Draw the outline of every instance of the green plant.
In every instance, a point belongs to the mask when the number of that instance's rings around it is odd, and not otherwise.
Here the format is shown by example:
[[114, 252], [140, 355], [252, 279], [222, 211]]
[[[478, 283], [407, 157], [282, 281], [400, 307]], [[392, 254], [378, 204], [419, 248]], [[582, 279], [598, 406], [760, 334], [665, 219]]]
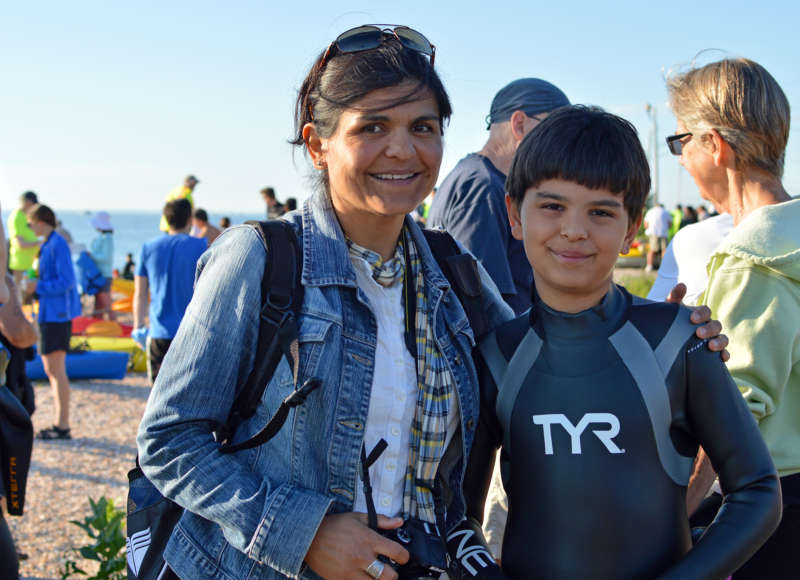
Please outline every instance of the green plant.
[[639, 275], [625, 275], [620, 277], [619, 282], [622, 285], [632, 294], [642, 297], [646, 297], [650, 290], [655, 280], [655, 276], [642, 273]]
[[126, 562], [124, 550], [126, 542], [122, 524], [125, 513], [114, 505], [113, 501], [103, 496], [97, 502], [89, 498], [92, 513], [81, 522], [74, 520], [70, 522], [84, 530], [92, 541], [84, 546], [74, 549], [83, 559], [98, 562], [99, 566], [96, 574], [92, 576], [82, 569], [73, 560], [67, 560], [61, 572], [62, 580], [77, 574], [85, 576], [89, 576], [88, 580], [122, 580], [125, 576]]

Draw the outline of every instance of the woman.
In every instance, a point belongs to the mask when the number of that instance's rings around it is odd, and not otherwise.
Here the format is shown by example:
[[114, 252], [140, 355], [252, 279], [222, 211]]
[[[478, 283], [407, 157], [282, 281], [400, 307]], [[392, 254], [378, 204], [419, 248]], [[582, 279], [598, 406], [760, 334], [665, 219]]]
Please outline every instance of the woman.
[[[291, 412], [285, 426], [271, 442], [233, 456], [220, 454], [211, 429], [227, 420], [236, 386], [242, 384], [252, 369], [259, 313], [261, 276], [265, 261], [263, 245], [251, 227], [226, 230], [200, 260], [195, 292], [151, 394], [137, 438], [143, 472], [163, 493], [187, 508], [164, 553], [171, 568], [183, 578], [367, 578], [394, 579], [398, 574], [379, 557], [405, 563], [410, 555], [404, 548], [367, 527], [367, 496], [359, 476], [362, 447], [368, 454], [382, 438], [389, 444], [369, 470], [380, 529], [395, 529], [408, 519], [442, 523], [447, 530], [464, 516], [461, 486], [464, 458], [471, 445], [478, 412], [476, 374], [470, 353], [475, 340], [463, 310], [434, 260], [419, 228], [407, 216], [434, 187], [441, 161], [443, 127], [451, 113], [450, 101], [433, 67], [434, 47], [419, 33], [405, 27], [381, 28], [364, 26], [342, 33], [316, 60], [301, 87], [297, 101], [295, 145], [306, 149], [318, 174], [319, 188], [301, 210], [283, 217], [294, 226], [302, 244], [304, 299], [298, 321], [300, 344], [298, 385], [315, 376], [323, 385]], [[290, 367], [282, 361], [268, 386], [255, 416], [241, 424], [233, 442], [247, 439], [260, 429], [294, 385]], [[484, 307], [491, 327], [512, 316], [482, 269]], [[416, 314], [406, 328], [404, 308], [411, 304]]]
[[70, 389], [65, 362], [71, 336], [71, 320], [82, 313], [71, 256], [67, 242], [55, 231], [56, 221], [54, 213], [48, 206], [37, 204], [28, 210], [28, 218], [31, 228], [43, 241], [38, 255], [37, 279], [28, 279], [24, 290], [39, 301], [38, 317], [41, 339], [40, 351], [45, 372], [50, 383], [55, 404], [55, 420], [52, 426], [38, 431], [37, 437], [44, 440], [61, 439], [70, 439], [69, 401]]
[[[730, 371], [755, 417], [781, 477], [784, 510], [781, 526], [756, 555], [735, 574], [734, 578], [796, 578], [800, 570], [800, 432], [800, 231], [800, 200], [792, 200], [781, 183], [790, 123], [789, 101], [776, 81], [762, 66], [745, 58], [719, 61], [669, 79], [670, 104], [676, 116], [678, 133], [667, 139], [670, 149], [694, 178], [702, 197], [733, 217], [734, 229], [710, 257], [708, 287], [701, 301], [712, 308], [729, 330], [732, 338]], [[703, 513], [714, 512], [715, 493], [694, 520], [702, 524]]]
[[94, 317], [103, 317], [110, 320], [114, 320], [114, 314], [111, 308], [111, 287], [113, 267], [114, 248], [113, 235], [113, 228], [109, 214], [103, 210], [94, 214], [90, 220], [90, 225], [99, 233], [90, 243], [89, 252], [102, 275], [106, 280], [106, 284], [94, 296]]
[[[401, 26], [387, 32], [370, 27], [344, 33], [316, 60], [297, 97], [296, 144], [307, 149], [322, 185], [301, 210], [288, 216], [302, 241], [305, 297], [299, 320], [301, 374], [298, 384], [315, 375], [323, 385], [290, 415], [286, 425], [272, 441], [254, 450], [227, 457], [220, 454], [210, 432], [213, 424], [226, 421], [235, 389], [252, 367], [264, 257], [263, 245], [251, 228], [227, 229], [202, 258], [194, 297], [154, 387], [139, 433], [140, 460], [148, 479], [187, 509], [166, 550], [167, 561], [178, 575], [185, 578], [240, 577], [280, 578], [290, 576], [337, 578], [396, 578], [394, 570], [377, 559], [380, 555], [405, 563], [405, 549], [366, 527], [366, 499], [358, 474], [363, 439], [368, 453], [382, 437], [390, 444], [370, 471], [381, 528], [397, 528], [403, 521], [396, 514], [435, 522], [432, 478], [437, 471], [446, 493], [452, 496], [446, 519], [457, 522], [463, 509], [460, 497], [461, 460], [470, 444], [477, 415], [474, 368], [469, 355], [474, 341], [463, 310], [450, 290], [417, 226], [405, 217], [435, 185], [442, 156], [442, 131], [451, 110], [449, 99], [432, 65], [433, 48], [420, 34]], [[290, 368], [282, 362], [266, 391], [258, 414], [240, 427], [236, 440], [253, 435], [292, 386]], [[403, 339], [402, 280], [407, 269], [417, 294], [416, 343], [428, 346], [427, 355], [409, 352]], [[485, 287], [485, 308], [492, 325], [512, 315], [493, 288]], [[446, 447], [457, 459], [445, 469], [440, 462]], [[410, 427], [415, 418], [424, 434], [410, 437]], [[232, 312], [214, 308], [218, 303], [236, 305]], [[187, 468], [202, 465], [203, 474]]]

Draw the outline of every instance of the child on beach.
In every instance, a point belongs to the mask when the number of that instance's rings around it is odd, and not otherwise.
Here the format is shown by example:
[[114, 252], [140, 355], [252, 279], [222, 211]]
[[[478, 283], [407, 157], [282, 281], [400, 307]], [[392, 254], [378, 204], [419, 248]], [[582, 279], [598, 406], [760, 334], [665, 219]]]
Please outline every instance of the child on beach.
[[[533, 307], [487, 336], [479, 346], [484, 365], [480, 419], [465, 479], [466, 514], [480, 520], [496, 449], [501, 446], [501, 469], [510, 507], [502, 554], [503, 573], [512, 578], [588, 579], [679, 578], [725, 578], [750, 557], [775, 529], [781, 514], [776, 472], [757, 426], [719, 356], [709, 351], [690, 325], [688, 308], [637, 298], [612, 282], [617, 255], [628, 250], [638, 229], [650, 185], [649, 167], [634, 127], [624, 120], [596, 108], [568, 107], [551, 114], [523, 140], [508, 175], [506, 200], [513, 236], [522, 241], [534, 274]], [[706, 450], [718, 474], [726, 498], [716, 518], [694, 544], [685, 507], [687, 485], [699, 445]], [[467, 519], [447, 541], [457, 561], [455, 577], [495, 578], [499, 573], [481, 549], [480, 525]]]

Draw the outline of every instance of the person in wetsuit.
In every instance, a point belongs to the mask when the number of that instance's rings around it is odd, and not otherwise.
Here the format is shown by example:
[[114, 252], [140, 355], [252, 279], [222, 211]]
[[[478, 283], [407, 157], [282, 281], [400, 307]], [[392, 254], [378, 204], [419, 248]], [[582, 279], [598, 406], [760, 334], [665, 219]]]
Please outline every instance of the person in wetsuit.
[[[553, 114], [532, 131], [519, 148], [507, 184], [507, 203], [513, 234], [523, 240], [536, 279], [531, 310], [489, 334], [480, 344], [483, 368], [481, 415], [465, 480], [467, 515], [480, 520], [496, 448], [501, 447], [501, 472], [510, 503], [502, 554], [503, 573], [513, 578], [635, 579], [640, 578], [726, 578], [767, 540], [781, 518], [778, 477], [760, 433], [722, 361], [694, 335], [687, 308], [635, 298], [611, 281], [617, 254], [627, 251], [636, 234], [650, 183], [647, 161], [632, 125], [599, 109], [572, 107]], [[686, 509], [686, 492], [693, 460], [701, 444], [717, 469], [725, 495], [724, 506], [693, 547]], [[448, 541], [457, 563], [455, 577], [498, 577], [480, 553], [480, 530], [468, 520]]]

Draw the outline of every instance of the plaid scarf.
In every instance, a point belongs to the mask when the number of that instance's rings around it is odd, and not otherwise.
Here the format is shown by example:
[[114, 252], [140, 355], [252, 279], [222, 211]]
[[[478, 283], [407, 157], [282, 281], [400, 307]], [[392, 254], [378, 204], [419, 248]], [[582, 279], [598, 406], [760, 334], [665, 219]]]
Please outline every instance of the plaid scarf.
[[[448, 423], [448, 418], [455, 393], [454, 379], [442, 354], [437, 348], [433, 333], [432, 313], [425, 294], [425, 286], [420, 259], [416, 247], [404, 227], [395, 255], [389, 260], [383, 261], [377, 253], [360, 247], [348, 240], [349, 253], [364, 259], [373, 267], [373, 277], [379, 284], [388, 287], [402, 280], [406, 271], [413, 277], [413, 286], [416, 296], [416, 315], [414, 323], [416, 343], [416, 359], [418, 390], [415, 414], [410, 433], [408, 465], [405, 476], [403, 514], [405, 518], [416, 517], [430, 523], [436, 523], [434, 500], [432, 491], [438, 466], [443, 455]], [[406, 269], [405, 246], [410, 264]]]
[[358, 245], [347, 237], [346, 241], [350, 255], [363, 259], [371, 266], [373, 279], [380, 285], [386, 288], [390, 287], [402, 281], [404, 272], [405, 262], [402, 244], [398, 244], [393, 257], [384, 261], [378, 253]]

